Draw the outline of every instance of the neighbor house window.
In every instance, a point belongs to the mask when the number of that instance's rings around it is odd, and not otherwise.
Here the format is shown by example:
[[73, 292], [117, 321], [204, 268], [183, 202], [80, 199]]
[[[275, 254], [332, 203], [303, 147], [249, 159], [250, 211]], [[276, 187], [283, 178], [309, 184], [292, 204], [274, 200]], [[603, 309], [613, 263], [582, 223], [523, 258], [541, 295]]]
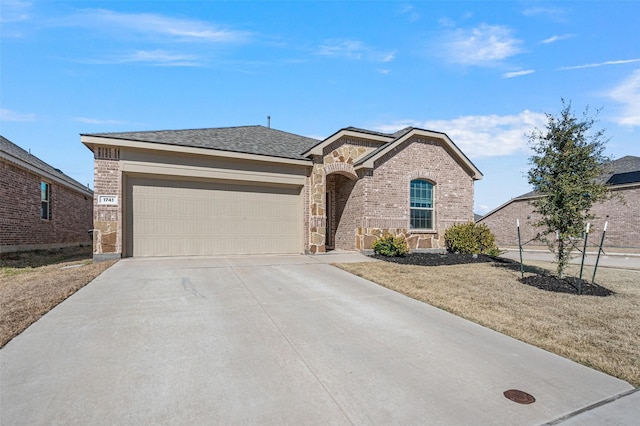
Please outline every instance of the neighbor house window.
[[51, 199], [50, 201], [51, 193], [51, 188], [49, 183], [45, 182], [41, 182], [41, 218], [47, 220], [51, 220]]
[[410, 229], [433, 229], [433, 219], [434, 215], [433, 200], [433, 184], [424, 180], [412, 180], [410, 183]]

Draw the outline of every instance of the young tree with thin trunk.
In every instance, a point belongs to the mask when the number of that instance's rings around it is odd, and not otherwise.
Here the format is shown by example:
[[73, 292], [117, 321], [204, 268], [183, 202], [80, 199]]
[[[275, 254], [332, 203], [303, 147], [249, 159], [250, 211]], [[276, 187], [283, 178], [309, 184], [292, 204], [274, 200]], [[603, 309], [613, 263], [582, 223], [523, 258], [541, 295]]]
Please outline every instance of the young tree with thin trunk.
[[571, 104], [562, 100], [563, 108], [558, 116], [546, 114], [548, 119], [545, 130], [535, 129], [527, 137], [534, 153], [529, 159], [532, 166], [528, 173], [528, 181], [542, 197], [533, 200], [534, 211], [542, 217], [535, 225], [543, 228], [542, 239], [555, 254], [558, 276], [562, 278], [571, 252], [581, 238], [587, 222], [595, 217], [589, 212], [593, 204], [607, 198], [606, 186], [598, 179], [602, 174], [609, 159], [603, 154], [607, 140], [604, 136], [604, 130], [591, 131], [596, 119], [590, 116], [588, 106], [585, 110], [581, 119], [577, 118], [571, 110]]

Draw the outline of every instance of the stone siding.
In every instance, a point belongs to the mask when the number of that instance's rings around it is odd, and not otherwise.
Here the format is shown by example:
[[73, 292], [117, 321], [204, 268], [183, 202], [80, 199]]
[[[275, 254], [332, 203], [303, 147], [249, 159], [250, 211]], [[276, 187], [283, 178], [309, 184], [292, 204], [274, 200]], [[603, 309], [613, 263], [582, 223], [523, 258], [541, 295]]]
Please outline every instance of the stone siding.
[[[473, 221], [473, 178], [448, 152], [441, 141], [415, 137], [403, 143], [377, 161], [373, 170], [360, 170], [357, 174], [352, 165], [372, 150], [364, 144], [350, 144], [351, 140], [345, 138], [332, 143], [325, 151], [321, 163], [317, 162], [312, 173], [311, 213], [327, 213], [324, 217], [332, 227], [326, 240], [318, 232], [319, 227], [311, 228], [311, 253], [324, 252], [327, 240], [335, 249], [350, 250], [370, 250], [375, 240], [384, 235], [404, 236], [412, 250], [444, 248], [443, 236], [445, 229], [456, 223]], [[433, 230], [410, 231], [409, 226], [410, 215], [409, 196], [410, 181], [419, 178], [426, 179], [434, 184], [434, 211], [435, 225]], [[329, 201], [330, 211], [324, 212], [321, 208], [325, 206], [327, 193], [332, 197]]]
[[[122, 208], [123, 204], [122, 193], [122, 173], [120, 169], [119, 158], [120, 154], [118, 149], [102, 147], [97, 147], [94, 151], [94, 248], [94, 258], [106, 257], [105, 258], [122, 256]], [[98, 199], [99, 195], [114, 195], [118, 197], [118, 205], [98, 205]]]
[[309, 243], [307, 247], [309, 247], [309, 252], [313, 254], [326, 252], [325, 237], [326, 224], [325, 203], [325, 191], [326, 185], [324, 167], [320, 159], [316, 158], [309, 178], [308, 199], [309, 221], [308, 225], [309, 233]]
[[[0, 161], [0, 252], [85, 244], [92, 244], [88, 231], [92, 229], [92, 201], [90, 196], [24, 169], [5, 161]], [[41, 181], [49, 182], [50, 186], [51, 217], [48, 221], [40, 218], [41, 202]]]
[[[616, 248], [640, 252], [640, 201], [640, 185], [611, 189], [611, 199], [594, 205], [591, 211], [596, 217], [591, 223], [590, 236], [588, 246], [594, 247], [599, 244], [605, 221], [609, 223], [604, 243], [604, 249], [612, 249]], [[545, 244], [534, 240], [538, 233], [542, 232], [541, 228], [535, 228], [532, 224], [539, 220], [539, 216], [535, 215], [529, 200], [514, 200], [478, 221], [488, 226], [496, 238], [497, 246], [518, 246], [516, 220], [520, 220], [521, 238], [525, 247], [532, 246], [541, 246]]]

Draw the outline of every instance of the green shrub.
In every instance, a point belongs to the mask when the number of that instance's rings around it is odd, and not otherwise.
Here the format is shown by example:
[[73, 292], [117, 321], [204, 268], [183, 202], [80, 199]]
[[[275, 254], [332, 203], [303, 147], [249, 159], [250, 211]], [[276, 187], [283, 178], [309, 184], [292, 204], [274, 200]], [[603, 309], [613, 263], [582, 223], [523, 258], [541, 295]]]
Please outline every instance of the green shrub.
[[405, 255], [409, 250], [406, 240], [403, 236], [395, 237], [390, 235], [388, 236], [382, 237], [374, 242], [373, 245], [374, 253], [389, 257], [396, 257]]
[[463, 224], [456, 224], [449, 228], [445, 232], [445, 244], [448, 252], [467, 254], [485, 254], [493, 256], [497, 256], [501, 253], [495, 242], [495, 238], [486, 224], [477, 224], [470, 222]]

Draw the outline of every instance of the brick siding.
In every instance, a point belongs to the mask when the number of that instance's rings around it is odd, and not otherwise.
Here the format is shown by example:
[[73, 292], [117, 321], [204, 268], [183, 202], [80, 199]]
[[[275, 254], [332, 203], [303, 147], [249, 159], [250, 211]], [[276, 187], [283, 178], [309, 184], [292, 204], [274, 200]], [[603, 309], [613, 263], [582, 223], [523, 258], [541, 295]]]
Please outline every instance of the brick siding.
[[[591, 211], [596, 217], [591, 223], [589, 246], [598, 245], [605, 221], [609, 223], [603, 247], [611, 249], [616, 248], [623, 249], [640, 250], [640, 200], [640, 186], [630, 186], [623, 188], [616, 188], [610, 191], [612, 197], [608, 200], [594, 205]], [[535, 215], [529, 200], [515, 200], [481, 219], [478, 223], [484, 223], [490, 228], [496, 239], [497, 246], [518, 246], [517, 235], [516, 219], [520, 220], [522, 242], [528, 246], [539, 246], [543, 244], [532, 240], [543, 230], [535, 227], [532, 224], [539, 220], [539, 216]]]
[[[44, 246], [79, 244], [91, 244], [91, 239], [88, 232], [92, 227], [92, 199], [86, 195], [7, 162], [1, 160], [0, 165], [0, 245], [4, 251], [24, 250]], [[51, 220], [40, 219], [41, 197], [41, 181], [49, 182], [51, 190]]]
[[[375, 169], [360, 174], [357, 181], [339, 175], [330, 181], [335, 185], [335, 203], [334, 222], [337, 226], [335, 232], [335, 248], [349, 250], [368, 250], [375, 239], [384, 234], [404, 235], [408, 240], [412, 249], [433, 248], [444, 248], [443, 236], [445, 229], [454, 224], [473, 221], [473, 179], [449, 153], [440, 141], [421, 138], [413, 138], [399, 146], [377, 161]], [[433, 231], [416, 233], [408, 230], [410, 217], [409, 194], [410, 181], [417, 178], [427, 179], [434, 184], [435, 225]]]

